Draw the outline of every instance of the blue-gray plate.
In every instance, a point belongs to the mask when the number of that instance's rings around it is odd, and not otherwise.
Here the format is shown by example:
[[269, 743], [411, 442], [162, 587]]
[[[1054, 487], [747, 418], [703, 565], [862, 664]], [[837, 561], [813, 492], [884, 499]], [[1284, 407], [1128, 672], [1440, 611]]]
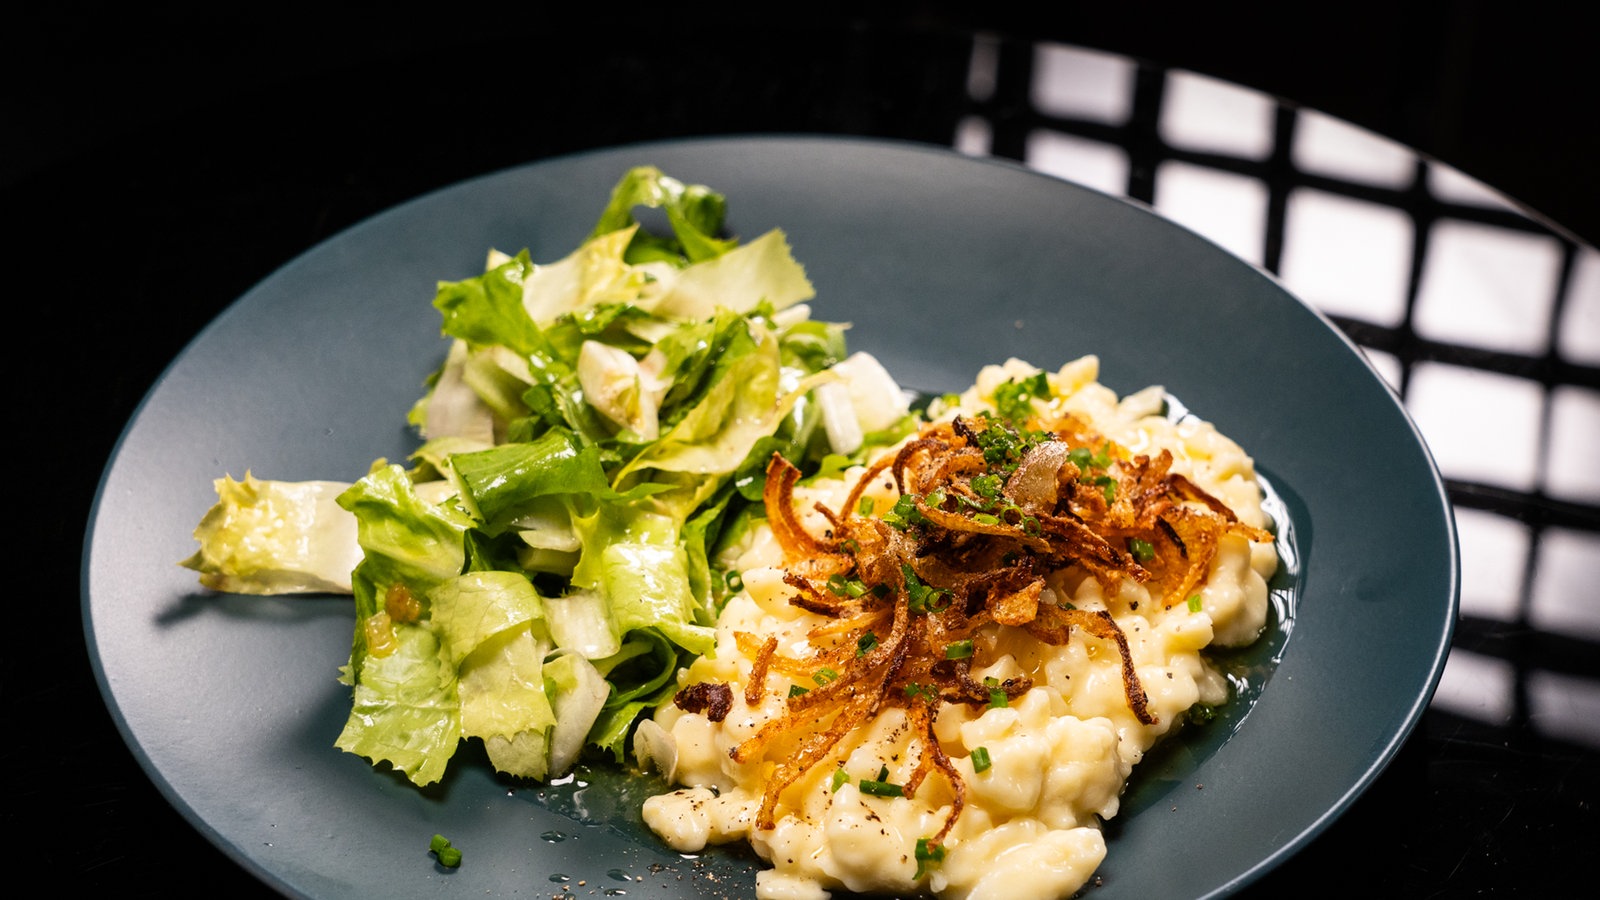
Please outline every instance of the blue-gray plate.
[[[966, 387], [981, 365], [1016, 356], [1050, 369], [1086, 353], [1099, 354], [1103, 381], [1121, 393], [1158, 383], [1247, 448], [1281, 501], [1289, 572], [1276, 583], [1273, 634], [1258, 653], [1231, 661], [1253, 676], [1252, 695], [1219, 720], [1187, 731], [1136, 771], [1122, 814], [1111, 822], [1098, 899], [1224, 895], [1245, 885], [1310, 842], [1378, 776], [1424, 711], [1444, 663], [1458, 600], [1454, 527], [1438, 473], [1400, 403], [1344, 336], [1269, 276], [1145, 208], [1015, 166], [910, 144], [813, 137], [739, 137], [644, 144], [543, 161], [442, 189], [375, 217], [306, 252], [239, 299], [179, 355], [141, 404], [107, 465], [88, 530], [82, 579], [85, 625], [102, 690], [129, 745], [163, 793], [203, 833], [261, 879], [289, 896], [470, 897], [623, 891], [632, 896], [751, 896], [757, 860], [734, 847], [687, 859], [656, 842], [639, 820], [640, 801], [659, 785], [599, 763], [560, 785], [521, 785], [495, 775], [480, 752], [464, 746], [443, 783], [423, 790], [332, 747], [350, 706], [338, 676], [353, 634], [347, 599], [230, 597], [206, 593], [177, 561], [193, 553], [192, 529], [213, 500], [214, 477], [356, 480], [378, 456], [401, 460], [417, 444], [403, 418], [444, 353], [432, 297], [437, 282], [477, 275], [491, 247], [553, 261], [581, 242], [623, 170], [644, 163], [727, 194], [730, 231], [747, 238], [781, 226], [818, 289], [815, 316], [852, 323], [850, 346], [876, 354], [904, 385], [934, 393]], [[437, 867], [426, 844], [440, 832], [465, 853], [459, 870]]]

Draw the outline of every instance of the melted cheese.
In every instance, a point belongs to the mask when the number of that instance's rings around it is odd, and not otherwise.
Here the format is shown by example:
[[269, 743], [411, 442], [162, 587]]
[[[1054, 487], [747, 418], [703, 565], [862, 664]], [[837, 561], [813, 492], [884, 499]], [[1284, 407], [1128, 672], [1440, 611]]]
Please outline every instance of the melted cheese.
[[[728, 752], [784, 713], [791, 680], [769, 671], [762, 701], [751, 707], [743, 697], [754, 663], [738, 647], [738, 631], [779, 638], [778, 656], [804, 657], [811, 651], [806, 633], [826, 619], [789, 604], [793, 589], [782, 581], [781, 553], [769, 533], [756, 533], [734, 565], [743, 572], [743, 591], [729, 600], [718, 621], [716, 651], [680, 674], [682, 685], [713, 680], [733, 685], [733, 708], [721, 723], [665, 704], [654, 718], [677, 747], [672, 777], [686, 788], [646, 801], [644, 820], [670, 847], [694, 853], [711, 844], [746, 839], [771, 868], [758, 874], [757, 896], [766, 900], [815, 900], [834, 890], [907, 893], [927, 890], [942, 898], [1068, 897], [1090, 878], [1107, 851], [1098, 823], [1117, 814], [1120, 794], [1136, 763], [1195, 703], [1220, 704], [1228, 699], [1228, 683], [1201, 656], [1207, 646], [1252, 642], [1265, 627], [1269, 579], [1278, 561], [1272, 547], [1229, 535], [1221, 541], [1195, 611], [1179, 600], [1171, 605], [1126, 578], [1112, 597], [1076, 566], [1050, 574], [1047, 589], [1082, 610], [1108, 610], [1124, 633], [1156, 724], [1140, 724], [1128, 706], [1116, 645], [1080, 632], [1060, 647], [1039, 643], [1020, 630], [987, 625], [976, 634], [974, 678], [1029, 676], [1034, 687], [1005, 707], [978, 709], [952, 703], [940, 707], [934, 733], [966, 785], [965, 808], [944, 842], [946, 857], [918, 878], [917, 840], [937, 833], [951, 810], [952, 791], [937, 772], [924, 780], [913, 798], [868, 796], [857, 785], [887, 769], [889, 782], [903, 783], [917, 760], [916, 736], [903, 709], [887, 707], [842, 741], [831, 760], [816, 766], [783, 792], [772, 830], [755, 827], [767, 776], [798, 744], [780, 737], [757, 759], [737, 764]], [[1159, 416], [1161, 392], [1154, 388], [1122, 399], [1097, 382], [1097, 361], [1087, 356], [1052, 374], [1050, 412], [1071, 412], [1134, 453], [1172, 452], [1177, 471], [1228, 504], [1245, 524], [1265, 526], [1252, 462], [1239, 446], [1202, 421], [1171, 422]], [[977, 410], [1004, 380], [1038, 371], [1015, 360], [983, 370], [957, 408]], [[836, 507], [863, 470], [855, 469], [843, 481], [810, 487], [798, 508], [810, 511], [813, 500]], [[870, 486], [880, 510], [895, 501], [892, 482]], [[992, 765], [977, 773], [971, 754], [985, 749]], [[819, 534], [825, 523], [812, 511], [805, 524]]]

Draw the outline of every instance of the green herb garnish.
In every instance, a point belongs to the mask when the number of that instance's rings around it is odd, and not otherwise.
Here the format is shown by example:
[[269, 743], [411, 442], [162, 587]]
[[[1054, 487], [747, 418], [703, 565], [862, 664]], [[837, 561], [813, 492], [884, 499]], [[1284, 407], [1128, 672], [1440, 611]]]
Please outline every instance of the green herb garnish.
[[1009, 704], [1009, 699], [999, 680], [993, 677], [985, 677], [983, 684], [989, 691], [988, 708], [1006, 708]]
[[993, 402], [1001, 418], [1021, 424], [1025, 422], [1034, 415], [1033, 399], [1049, 400], [1051, 394], [1046, 373], [1041, 371], [1032, 376], [1021, 379], [1012, 379], [997, 387], [993, 394]]
[[918, 838], [915, 847], [915, 857], [918, 863], [917, 871], [914, 877], [920, 879], [932, 868], [937, 867], [945, 858], [945, 849], [942, 845], [932, 843], [926, 838]]
[[890, 797], [899, 797], [904, 796], [904, 789], [902, 785], [885, 781], [864, 779], [859, 782], [858, 788], [862, 793], [875, 796]]
[[984, 747], [980, 747], [974, 748], [970, 755], [970, 759], [975, 773], [980, 773], [986, 771], [991, 767], [992, 763], [988, 750]]
[[869, 631], [858, 638], [857, 645], [857, 657], [864, 657], [878, 646], [878, 640], [875, 635]]
[[462, 857], [461, 851], [453, 846], [451, 841], [436, 833], [430, 840], [429, 851], [433, 853], [440, 865], [449, 868], [459, 867]]
[[915, 614], [924, 614], [940, 612], [948, 606], [950, 595], [948, 591], [927, 585], [918, 578], [909, 564], [902, 563], [902, 573], [906, 583], [910, 611]]

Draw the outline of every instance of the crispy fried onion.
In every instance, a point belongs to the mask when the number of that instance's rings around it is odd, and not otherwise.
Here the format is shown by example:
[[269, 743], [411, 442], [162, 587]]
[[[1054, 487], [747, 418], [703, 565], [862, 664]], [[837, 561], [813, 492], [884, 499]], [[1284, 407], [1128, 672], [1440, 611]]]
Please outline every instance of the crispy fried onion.
[[[777, 738], [800, 740], [773, 765], [757, 817], [758, 828], [771, 829], [783, 790], [830, 757], [849, 732], [887, 707], [904, 708], [916, 743], [915, 767], [901, 790], [908, 798], [932, 772], [941, 773], [951, 787], [952, 807], [934, 843], [943, 840], [963, 810], [965, 785], [935, 736], [934, 723], [943, 704], [998, 705], [1031, 690], [1031, 678], [975, 680], [972, 637], [986, 624], [1021, 629], [1043, 644], [1064, 645], [1074, 629], [1117, 647], [1129, 709], [1140, 723], [1155, 724], [1124, 635], [1110, 614], [1054, 603], [1045, 575], [1078, 564], [1112, 594], [1123, 577], [1146, 583], [1171, 607], [1202, 585], [1223, 534], [1268, 541], [1271, 535], [1241, 523], [1228, 507], [1171, 469], [1172, 455], [1132, 456], [1069, 416], [1027, 431], [985, 418], [928, 424], [898, 451], [872, 464], [838, 511], [815, 507], [830, 525], [823, 538], [803, 527], [792, 496], [801, 472], [779, 454], [769, 460], [764, 495], [768, 521], [785, 555], [786, 582], [795, 590], [791, 603], [826, 619], [808, 634], [808, 657], [778, 656], [776, 639], [738, 633], [740, 651], [755, 661], [745, 701], [760, 702], [769, 671], [804, 687], [790, 691], [785, 712], [729, 751], [738, 763], [758, 759]], [[861, 496], [887, 473], [901, 496], [893, 511], [861, 512]], [[678, 695], [680, 707], [717, 706], [705, 685], [691, 685]]]

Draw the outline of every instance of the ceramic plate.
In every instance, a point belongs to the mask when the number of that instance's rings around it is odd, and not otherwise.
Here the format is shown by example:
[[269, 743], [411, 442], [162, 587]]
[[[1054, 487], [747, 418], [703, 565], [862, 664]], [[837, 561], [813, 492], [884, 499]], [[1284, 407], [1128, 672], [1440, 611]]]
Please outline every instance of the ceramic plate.
[[[464, 745], [443, 783], [422, 790], [333, 747], [350, 705], [337, 676], [352, 641], [349, 602], [336, 598], [243, 598], [206, 594], [177, 562], [193, 552], [192, 528], [213, 501], [212, 478], [251, 471], [260, 478], [356, 480], [377, 456], [402, 459], [416, 444], [403, 419], [446, 349], [431, 301], [436, 283], [479, 274], [489, 247], [555, 260], [579, 244], [624, 169], [646, 163], [727, 194], [730, 231], [747, 238], [781, 226], [817, 288], [816, 317], [851, 322], [851, 348], [873, 352], [904, 385], [932, 393], [965, 388], [981, 365], [1016, 356], [1050, 369], [1088, 352], [1100, 355], [1103, 382], [1122, 393], [1159, 383], [1246, 448], [1276, 492], [1293, 530], [1293, 577], [1279, 580], [1274, 638], [1251, 660], [1260, 694], [1222, 720], [1186, 733], [1136, 771], [1122, 814], [1111, 822], [1098, 899], [1221, 895], [1245, 885], [1310, 841], [1376, 778], [1423, 712], [1442, 668], [1456, 610], [1457, 572], [1453, 525], [1438, 472], [1398, 401], [1348, 341], [1268, 276], [1144, 208], [1014, 166], [923, 146], [840, 139], [771, 137], [693, 140], [625, 147], [541, 162], [462, 183], [379, 215], [307, 252], [238, 300], [179, 355], [140, 406], [107, 466], [87, 536], [82, 588], [86, 628], [101, 684], [122, 732], [151, 777], [197, 828], [265, 882], [291, 896], [471, 897], [620, 891], [651, 896], [752, 895], [756, 860], [734, 848], [686, 858], [657, 843], [639, 821], [639, 803], [659, 785], [601, 765], [584, 768], [565, 784], [526, 787], [496, 776], [480, 753]], [[459, 870], [438, 869], [425, 847], [433, 833], [447, 834], [466, 855]]]

